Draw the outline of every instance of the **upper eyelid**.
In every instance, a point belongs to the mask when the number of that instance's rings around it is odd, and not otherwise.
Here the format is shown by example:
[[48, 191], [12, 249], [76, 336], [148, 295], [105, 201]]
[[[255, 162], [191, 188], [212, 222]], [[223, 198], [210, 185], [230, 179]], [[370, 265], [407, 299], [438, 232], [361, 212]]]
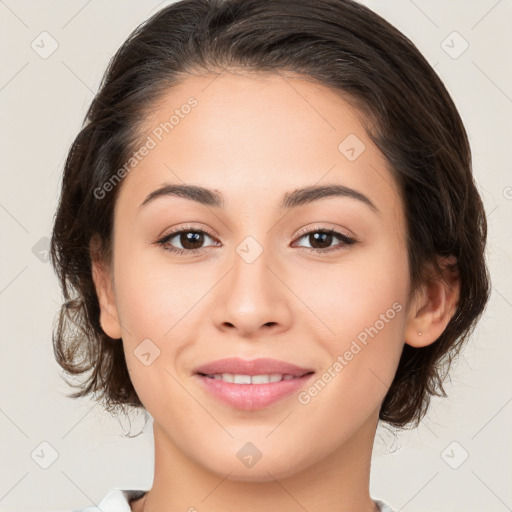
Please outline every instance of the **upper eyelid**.
[[[332, 232], [335, 236], [342, 237], [355, 241], [358, 241], [352, 235], [343, 233], [341, 229], [337, 228], [328, 227], [324, 225], [312, 226], [314, 227], [305, 228], [295, 235], [293, 241], [300, 239], [312, 233], [319, 232]], [[197, 227], [184, 225], [160, 237], [159, 241], [167, 241], [184, 232], [202, 232], [217, 242], [220, 240], [204, 228], [199, 228]]]
[[203, 232], [209, 236], [213, 238], [215, 238], [215, 236], [209, 232], [209, 230], [205, 229], [207, 228], [190, 226], [185, 224], [185, 225], [179, 227], [172, 230], [167, 233], [164, 232], [164, 234], [160, 236], [160, 239], [169, 237], [170, 236], [178, 234], [182, 232], [189, 232], [187, 231], [196, 232]]
[[331, 231], [336, 232], [348, 238], [355, 238], [354, 236], [348, 233], [344, 233], [342, 228], [334, 227], [329, 227], [324, 224], [319, 224], [319, 225], [306, 228], [302, 229], [297, 233], [296, 237], [301, 237], [305, 235], [313, 232], [326, 231]]
[[[173, 230], [161, 236], [160, 238], [167, 237], [167, 236], [183, 232], [191, 231], [192, 232], [203, 232], [213, 238], [217, 238], [212, 234], [205, 228], [201, 227], [197, 227], [184, 225]], [[312, 232], [321, 231], [340, 231], [340, 228], [336, 228], [328, 227], [325, 225], [320, 225], [301, 229], [295, 236], [301, 236]], [[351, 235], [345, 234], [346, 237]], [[339, 234], [344, 234], [343, 232]]]

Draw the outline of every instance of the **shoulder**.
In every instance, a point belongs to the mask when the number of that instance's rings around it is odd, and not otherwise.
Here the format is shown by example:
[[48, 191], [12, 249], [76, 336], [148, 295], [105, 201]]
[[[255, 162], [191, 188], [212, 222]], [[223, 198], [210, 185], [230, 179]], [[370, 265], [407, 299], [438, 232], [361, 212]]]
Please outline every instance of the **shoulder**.
[[[93, 506], [72, 511], [70, 512], [131, 512], [130, 502], [143, 496], [148, 491], [144, 490], [130, 490], [115, 488], [110, 490], [97, 506]], [[374, 500], [380, 512], [394, 512], [389, 505], [380, 500]]]
[[378, 508], [379, 512], [395, 512], [391, 507], [382, 501], [380, 500], [374, 500], [374, 501]]
[[130, 501], [140, 498], [148, 491], [144, 490], [129, 490], [117, 488], [112, 488], [105, 496], [98, 505], [88, 507], [75, 510], [70, 512], [131, 512]]

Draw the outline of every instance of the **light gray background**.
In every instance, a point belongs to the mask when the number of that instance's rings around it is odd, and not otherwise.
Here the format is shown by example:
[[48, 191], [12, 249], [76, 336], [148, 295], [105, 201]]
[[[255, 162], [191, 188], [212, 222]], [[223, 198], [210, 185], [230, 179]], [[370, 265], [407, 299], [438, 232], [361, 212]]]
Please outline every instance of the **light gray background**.
[[[0, 347], [0, 427], [1, 431], [0, 510], [61, 510], [96, 505], [111, 487], [148, 488], [152, 483], [153, 451], [151, 427], [138, 438], [126, 439], [119, 434], [129, 429], [88, 401], [65, 398], [68, 388], [60, 379], [51, 344], [52, 325], [60, 303], [60, 290], [49, 263], [45, 261], [45, 238], [50, 235], [65, 155], [78, 130], [108, 61], [130, 32], [151, 14], [169, 2], [146, 1], [0, 1], [0, 78], [2, 185], [0, 189], [0, 220], [2, 236], [0, 287], [1, 340]], [[447, 399], [435, 399], [427, 419], [419, 429], [392, 435], [382, 428], [377, 432], [370, 493], [404, 512], [512, 511], [512, 445], [510, 435], [512, 408], [510, 321], [512, 310], [512, 279], [511, 264], [512, 176], [510, 165], [512, 97], [511, 40], [512, 4], [511, 0], [419, 0], [363, 1], [393, 24], [415, 43], [445, 82], [466, 124], [473, 150], [475, 177], [484, 200], [490, 224], [488, 258], [493, 281], [493, 293], [485, 315], [453, 371]], [[44, 30], [50, 33], [60, 46], [45, 60], [30, 47]], [[38, 465], [50, 461], [52, 451], [39, 443], [48, 442], [59, 456], [47, 470]], [[458, 58], [452, 58], [464, 42], [451, 34], [456, 30], [470, 45]], [[143, 428], [141, 416], [133, 422], [133, 433]], [[456, 469], [466, 455], [470, 456]]]

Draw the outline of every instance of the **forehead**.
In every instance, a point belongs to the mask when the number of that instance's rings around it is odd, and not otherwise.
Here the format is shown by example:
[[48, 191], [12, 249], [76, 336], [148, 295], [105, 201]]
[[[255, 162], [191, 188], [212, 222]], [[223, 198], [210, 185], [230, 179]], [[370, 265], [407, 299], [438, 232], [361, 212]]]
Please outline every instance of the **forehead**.
[[135, 162], [123, 183], [123, 195], [140, 204], [149, 192], [165, 183], [181, 183], [194, 184], [220, 191], [227, 198], [226, 205], [240, 205], [252, 196], [259, 205], [266, 201], [278, 203], [285, 192], [307, 186], [336, 183], [362, 191], [383, 210], [395, 208], [394, 218], [400, 213], [398, 188], [385, 159], [367, 135], [358, 110], [328, 87], [292, 75], [272, 73], [239, 73], [226, 71], [219, 74], [191, 75], [169, 90], [152, 108], [141, 128], [140, 147], [148, 146], [144, 156]]

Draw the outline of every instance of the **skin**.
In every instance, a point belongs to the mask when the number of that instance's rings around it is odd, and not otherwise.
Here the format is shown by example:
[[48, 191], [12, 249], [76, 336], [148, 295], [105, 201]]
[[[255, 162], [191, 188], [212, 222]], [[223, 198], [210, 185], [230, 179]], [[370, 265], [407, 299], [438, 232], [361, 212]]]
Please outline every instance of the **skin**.
[[[144, 138], [193, 95], [199, 103], [123, 180], [115, 207], [112, 264], [98, 259], [91, 243], [94, 279], [101, 306], [101, 326], [111, 338], [121, 338], [133, 384], [144, 406], [154, 419], [155, 471], [153, 486], [146, 496], [131, 504], [134, 511], [194, 510], [214, 512], [267, 510], [340, 512], [377, 510], [369, 495], [370, 460], [380, 406], [395, 373], [404, 342], [417, 347], [431, 344], [441, 335], [454, 311], [459, 291], [458, 278], [447, 287], [438, 278], [411, 295], [405, 239], [405, 220], [399, 191], [386, 162], [364, 131], [359, 113], [332, 90], [295, 76], [279, 74], [251, 74], [225, 70], [219, 75], [192, 75], [167, 93], [142, 128]], [[271, 357], [315, 369], [317, 379], [348, 349], [356, 336], [377, 321], [396, 302], [400, 310], [307, 405], [299, 403], [296, 394], [259, 411], [242, 411], [219, 402], [204, 391], [192, 373], [198, 365], [232, 355], [247, 359]], [[346, 197], [327, 197], [287, 211], [278, 209], [282, 196], [298, 187], [339, 183], [365, 194], [379, 210], [375, 212], [361, 201]], [[195, 184], [223, 193], [224, 208], [206, 206], [181, 197], [163, 196], [140, 207], [147, 195], [165, 183]], [[204, 236], [202, 253], [173, 254], [156, 242], [172, 229], [183, 226], [212, 233]], [[358, 241], [351, 246], [334, 237], [320, 246], [299, 230], [315, 231], [332, 228]], [[248, 235], [254, 238], [264, 250], [256, 260], [248, 264], [235, 250]], [[351, 133], [365, 144], [365, 151], [352, 162], [337, 147]], [[160, 356], [146, 367], [133, 352], [147, 338], [160, 350]], [[253, 467], [245, 467], [236, 454], [248, 441], [256, 445], [263, 456]], [[313, 252], [310, 247], [338, 248], [328, 253]], [[179, 235], [169, 243], [181, 249]]]

